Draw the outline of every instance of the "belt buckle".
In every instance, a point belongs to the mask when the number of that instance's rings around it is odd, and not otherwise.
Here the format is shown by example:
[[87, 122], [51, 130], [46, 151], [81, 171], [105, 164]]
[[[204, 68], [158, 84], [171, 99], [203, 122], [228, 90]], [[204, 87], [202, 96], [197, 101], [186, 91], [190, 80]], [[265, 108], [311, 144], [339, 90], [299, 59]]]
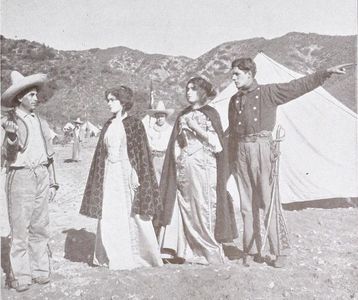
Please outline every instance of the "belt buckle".
[[245, 140], [247, 142], [256, 142], [257, 140], [257, 135], [255, 134], [251, 134], [247, 136], [246, 135]]

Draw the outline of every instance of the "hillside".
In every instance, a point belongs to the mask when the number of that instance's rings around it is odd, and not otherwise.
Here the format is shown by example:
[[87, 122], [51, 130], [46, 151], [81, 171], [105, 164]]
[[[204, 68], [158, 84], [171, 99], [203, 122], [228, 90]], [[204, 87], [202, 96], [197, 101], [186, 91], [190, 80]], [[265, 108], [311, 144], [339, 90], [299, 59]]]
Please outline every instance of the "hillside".
[[[231, 79], [229, 73], [232, 59], [242, 57], [250, 57], [254, 58], [259, 51], [262, 51], [278, 62], [295, 71], [304, 74], [310, 73], [316, 70], [343, 63], [355, 61], [356, 55], [356, 36], [349, 36], [345, 37], [337, 36], [324, 36], [316, 34], [290, 33], [282, 37], [270, 40], [259, 38], [225, 43], [209, 51], [192, 62], [183, 73], [178, 75], [176, 82], [180, 84], [185, 84], [185, 79], [195, 74], [202, 74], [211, 80], [220, 90], [227, 86]], [[348, 70], [348, 74], [343, 77], [334, 77], [326, 82], [324, 87], [351, 109], [356, 111], [356, 94], [355, 96], [356, 69], [352, 69]], [[168, 79], [173, 82], [173, 78]]]
[[[43, 72], [49, 74], [51, 82], [41, 96], [44, 101], [52, 98], [39, 108], [40, 112], [48, 118], [53, 124], [60, 125], [78, 116], [87, 119], [91, 119], [94, 124], [101, 123], [109, 116], [104, 100], [104, 89], [121, 84], [128, 85], [134, 89], [136, 101], [133, 113], [141, 113], [148, 105], [149, 86], [152, 79], [156, 99], [164, 100], [167, 105], [179, 109], [185, 105], [184, 89], [186, 81], [193, 75], [203, 75], [210, 79], [219, 89], [223, 89], [230, 81], [230, 64], [233, 59], [242, 56], [254, 57], [258, 51], [262, 50], [268, 55], [280, 63], [296, 71], [303, 73], [308, 73], [318, 69], [337, 64], [354, 61], [356, 56], [356, 36], [324, 36], [316, 34], [290, 33], [284, 36], [269, 40], [258, 38], [224, 43], [195, 59], [157, 54], [149, 54], [124, 47], [116, 47], [102, 50], [97, 48], [83, 51], [59, 51], [38, 43], [25, 40], [12, 40], [1, 36], [1, 49], [2, 53], [1, 64], [1, 74], [2, 92], [9, 86], [9, 72], [14, 69], [26, 75], [37, 72]], [[355, 79], [355, 69], [351, 69], [346, 76], [339, 78], [335, 77], [326, 82], [324, 87], [351, 109], [356, 110]]]

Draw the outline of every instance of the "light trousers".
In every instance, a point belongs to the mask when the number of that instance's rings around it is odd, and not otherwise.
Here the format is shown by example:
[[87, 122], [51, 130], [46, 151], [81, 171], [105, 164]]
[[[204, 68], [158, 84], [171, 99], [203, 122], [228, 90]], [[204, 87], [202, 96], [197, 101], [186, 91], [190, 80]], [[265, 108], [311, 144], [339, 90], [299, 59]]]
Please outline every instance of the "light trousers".
[[[239, 142], [238, 147], [237, 156], [234, 165], [234, 176], [238, 186], [240, 197], [240, 203], [244, 229], [243, 238], [243, 248], [245, 254], [261, 254], [260, 251], [262, 244], [262, 240], [260, 222], [260, 209], [263, 209], [265, 218], [265, 226], [267, 223], [273, 189], [273, 184], [271, 176], [272, 168], [272, 162], [271, 139], [267, 137], [258, 139], [254, 142]], [[273, 209], [270, 225], [268, 229], [268, 237], [271, 254], [279, 255], [279, 236], [276, 212], [277, 210]]]
[[32, 278], [43, 276], [48, 277], [50, 274], [50, 268], [48, 248], [49, 235], [48, 231], [49, 223], [48, 203], [49, 183], [49, 174], [46, 166], [41, 165], [32, 169], [26, 168], [10, 170], [7, 176], [6, 192], [8, 200], [9, 218], [11, 229], [11, 243], [10, 258], [12, 273], [12, 280], [16, 280], [20, 284], [28, 284], [32, 282]]

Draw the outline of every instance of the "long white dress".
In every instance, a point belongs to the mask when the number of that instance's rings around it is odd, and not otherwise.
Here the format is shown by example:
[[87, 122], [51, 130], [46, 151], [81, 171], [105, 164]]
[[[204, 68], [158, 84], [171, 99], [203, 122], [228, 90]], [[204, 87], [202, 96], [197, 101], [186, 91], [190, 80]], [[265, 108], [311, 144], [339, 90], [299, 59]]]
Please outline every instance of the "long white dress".
[[[176, 164], [177, 172], [177, 196], [171, 223], [161, 230], [160, 239], [162, 252], [170, 254], [171, 250], [175, 252], [177, 257], [184, 258], [186, 262], [207, 264], [208, 263], [224, 263], [225, 259], [222, 247], [215, 239], [214, 235], [216, 216], [216, 201], [217, 169], [215, 153], [222, 151], [222, 147], [210, 121], [204, 114], [199, 111], [192, 111], [186, 116], [195, 121], [207, 134], [209, 138], [208, 142], [201, 141], [194, 132], [186, 129], [186, 141], [187, 145], [181, 149], [176, 148], [178, 153]], [[163, 258], [168, 257], [163, 254]]]
[[[109, 263], [109, 269], [118, 270], [131, 269], [139, 267], [152, 266], [162, 266], [159, 247], [151, 220], [147, 217], [131, 213], [132, 202], [134, 195], [134, 188], [138, 181], [137, 175], [130, 163], [127, 152], [127, 143], [126, 136], [121, 117], [116, 117], [108, 128], [104, 137], [104, 141], [107, 147], [108, 157], [106, 158], [103, 191], [102, 219], [100, 221], [100, 237], [106, 253]], [[100, 264], [95, 251], [94, 260], [94, 264]]]

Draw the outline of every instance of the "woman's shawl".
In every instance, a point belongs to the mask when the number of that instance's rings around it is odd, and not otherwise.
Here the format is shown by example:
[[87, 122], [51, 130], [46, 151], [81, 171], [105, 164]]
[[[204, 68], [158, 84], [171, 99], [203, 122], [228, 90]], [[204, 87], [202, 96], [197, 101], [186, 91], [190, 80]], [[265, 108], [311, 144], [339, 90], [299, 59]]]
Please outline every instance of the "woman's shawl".
[[[124, 119], [123, 123], [127, 139], [127, 150], [130, 163], [137, 173], [140, 185], [135, 194], [132, 206], [132, 213], [150, 216], [156, 216], [162, 211], [162, 204], [160, 200], [158, 186], [152, 161], [145, 130], [141, 121], [134, 117], [129, 116]], [[105, 160], [107, 156], [107, 152], [104, 140], [104, 136], [113, 118], [106, 122], [102, 129], [96, 149], [93, 158], [88, 177], [80, 210], [80, 214], [90, 217], [101, 219], [102, 215], [103, 191]]]
[[[232, 200], [226, 189], [226, 183], [229, 175], [228, 168], [226, 140], [224, 140], [223, 131], [218, 112], [213, 108], [207, 105], [198, 109], [198, 110], [207, 116], [212, 123], [213, 127], [216, 132], [223, 147], [223, 151], [216, 154], [217, 164], [217, 196], [216, 213], [215, 236], [216, 240], [220, 242], [229, 242], [238, 236]], [[160, 184], [160, 194], [163, 205], [163, 211], [160, 217], [160, 224], [163, 226], [170, 224], [173, 212], [174, 204], [176, 200], [177, 187], [175, 149], [175, 141], [177, 140], [179, 132], [179, 118], [183, 115], [191, 111], [192, 107], [186, 107], [179, 115], [175, 123], [171, 137], [167, 149], [163, 167]]]

